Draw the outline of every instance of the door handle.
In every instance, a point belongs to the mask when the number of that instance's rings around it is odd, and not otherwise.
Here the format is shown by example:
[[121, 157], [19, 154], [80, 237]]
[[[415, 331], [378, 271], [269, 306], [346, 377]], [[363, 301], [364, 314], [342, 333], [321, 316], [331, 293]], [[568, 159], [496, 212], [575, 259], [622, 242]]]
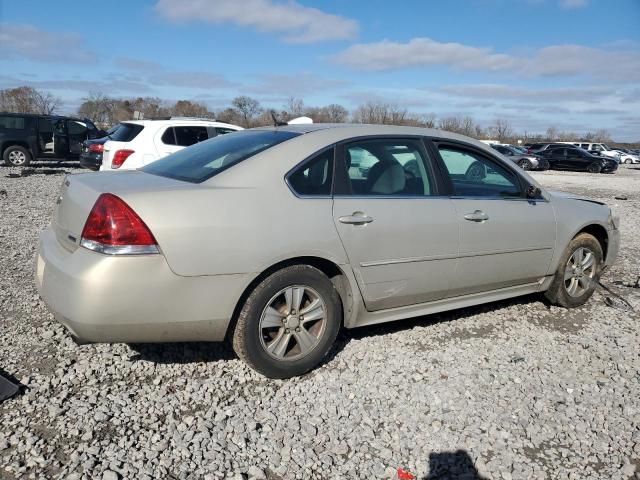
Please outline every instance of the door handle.
[[481, 210], [476, 210], [472, 213], [464, 214], [464, 218], [467, 220], [477, 222], [483, 222], [488, 220], [489, 216]]
[[339, 222], [346, 224], [361, 225], [373, 222], [373, 218], [364, 214], [363, 212], [355, 212], [351, 215], [343, 216], [339, 217]]

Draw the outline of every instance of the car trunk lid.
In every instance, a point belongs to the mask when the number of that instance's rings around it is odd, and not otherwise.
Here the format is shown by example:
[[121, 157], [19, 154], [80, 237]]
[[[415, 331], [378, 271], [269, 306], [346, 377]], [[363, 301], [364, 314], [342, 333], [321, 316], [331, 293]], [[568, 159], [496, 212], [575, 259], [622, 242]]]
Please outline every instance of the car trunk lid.
[[90, 212], [98, 197], [103, 193], [111, 193], [120, 197], [129, 204], [129, 197], [150, 192], [160, 192], [193, 187], [193, 185], [164, 177], [156, 176], [137, 171], [127, 171], [125, 172], [86, 173], [67, 175], [62, 183], [52, 220], [52, 227], [61, 245], [68, 250], [73, 251], [78, 248], [85, 223]]

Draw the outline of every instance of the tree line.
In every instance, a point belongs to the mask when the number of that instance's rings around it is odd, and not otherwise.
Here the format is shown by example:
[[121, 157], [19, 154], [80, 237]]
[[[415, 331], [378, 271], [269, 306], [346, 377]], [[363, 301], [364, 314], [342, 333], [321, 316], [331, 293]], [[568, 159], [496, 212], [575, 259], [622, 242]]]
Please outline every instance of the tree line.
[[[202, 102], [187, 100], [168, 102], [156, 97], [117, 98], [98, 93], [90, 93], [82, 102], [76, 113], [80, 118], [88, 118], [101, 127], [106, 128], [122, 121], [133, 119], [135, 115], [145, 119], [172, 116], [208, 118], [245, 127], [253, 127], [273, 124], [273, 116], [283, 122], [302, 116], [310, 117], [316, 123], [356, 123], [402, 125], [441, 129], [479, 139], [492, 139], [505, 143], [515, 143], [518, 139], [527, 142], [560, 141], [612, 142], [611, 134], [604, 128], [581, 134], [574, 132], [562, 131], [552, 125], [543, 134], [532, 134], [526, 131], [517, 133], [507, 119], [496, 118], [490, 125], [484, 126], [475, 121], [473, 117], [460, 115], [437, 118], [435, 114], [418, 114], [392, 103], [373, 101], [363, 103], [351, 111], [339, 104], [331, 104], [323, 106], [308, 106], [300, 97], [290, 97], [282, 107], [276, 110], [263, 107], [257, 99], [244, 95], [235, 97], [228, 107], [214, 111]], [[17, 88], [0, 90], [0, 111], [24, 113], [51, 114], [59, 110], [62, 101], [48, 92], [43, 92], [27, 86]]]

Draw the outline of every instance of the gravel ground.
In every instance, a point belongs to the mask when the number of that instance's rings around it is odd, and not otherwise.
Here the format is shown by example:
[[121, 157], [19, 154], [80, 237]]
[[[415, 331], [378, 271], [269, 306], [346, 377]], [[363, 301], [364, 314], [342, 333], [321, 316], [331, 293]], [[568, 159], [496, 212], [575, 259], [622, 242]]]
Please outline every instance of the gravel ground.
[[[535, 296], [343, 333], [329, 362], [304, 377], [285, 381], [266, 380], [249, 369], [224, 345], [189, 344], [133, 346], [123, 345], [76, 345], [46, 310], [33, 285], [33, 266], [38, 232], [48, 223], [63, 172], [76, 170], [43, 163], [28, 177], [8, 168], [0, 168], [0, 366], [24, 385], [21, 395], [0, 404], [0, 478], [84, 478], [89, 479], [208, 478], [303, 479], [312, 478], [393, 478], [399, 466], [424, 479], [460, 478], [523, 479], [553, 478], [608, 479], [639, 478], [640, 465], [640, 371], [638, 314], [604, 304], [605, 291], [596, 294], [586, 306], [569, 311], [546, 305]], [[622, 168], [614, 175], [601, 175], [543, 172], [534, 175], [546, 186], [591, 196], [614, 205], [622, 220], [622, 247], [618, 263], [603, 277], [606, 284], [640, 311], [640, 289], [632, 287], [640, 273], [640, 168]]]

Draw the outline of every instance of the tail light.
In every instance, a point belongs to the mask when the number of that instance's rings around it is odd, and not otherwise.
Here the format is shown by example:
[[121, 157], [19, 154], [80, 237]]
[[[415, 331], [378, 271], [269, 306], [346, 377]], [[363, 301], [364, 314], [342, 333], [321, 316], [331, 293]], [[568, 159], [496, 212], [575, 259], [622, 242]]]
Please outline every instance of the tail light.
[[89, 147], [89, 152], [92, 153], [103, 153], [104, 149], [104, 144], [90, 144]]
[[112, 159], [111, 168], [115, 169], [120, 168], [125, 161], [130, 155], [135, 152], [132, 150], [126, 149], [122, 149], [116, 151]]
[[83, 229], [80, 245], [91, 250], [106, 254], [144, 254], [159, 253], [157, 243], [152, 233], [142, 219], [136, 214], [134, 210], [121, 199], [113, 194], [105, 193], [97, 199], [87, 219]]

